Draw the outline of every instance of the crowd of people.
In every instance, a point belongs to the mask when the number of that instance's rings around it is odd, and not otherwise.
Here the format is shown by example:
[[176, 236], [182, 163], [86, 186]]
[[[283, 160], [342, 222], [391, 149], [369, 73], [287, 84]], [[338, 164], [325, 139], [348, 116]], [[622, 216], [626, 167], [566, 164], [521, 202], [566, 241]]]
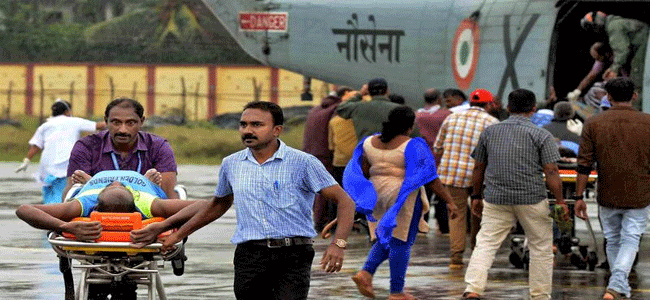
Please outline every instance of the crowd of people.
[[[29, 143], [31, 148], [16, 172], [24, 171], [37, 151], [43, 151], [38, 179], [44, 183], [44, 204], [22, 205], [15, 213], [31, 226], [51, 231], [72, 233], [80, 240], [94, 241], [102, 231], [99, 223], [74, 221], [74, 217], [87, 216], [93, 211], [139, 212], [143, 218], [162, 217], [167, 219], [130, 233], [134, 248], [155, 242], [159, 234], [172, 228], [179, 228], [161, 242], [165, 251], [198, 229], [221, 217], [234, 203], [236, 207], [237, 227], [231, 241], [236, 246], [234, 258], [234, 292], [237, 299], [257, 299], [260, 293], [278, 299], [306, 299], [309, 291], [312, 264], [315, 254], [312, 238], [328, 224], [336, 221], [336, 230], [319, 263], [326, 272], [338, 272], [342, 268], [347, 241], [356, 218], [366, 219], [372, 244], [365, 262], [352, 278], [360, 293], [374, 299], [373, 275], [386, 259], [390, 268], [390, 300], [417, 299], [405, 290], [410, 251], [418, 233], [429, 232], [428, 213], [432, 204], [439, 234], [449, 236], [449, 269], [466, 269], [464, 299], [481, 299], [497, 251], [517, 222], [523, 227], [530, 251], [529, 288], [530, 299], [551, 299], [553, 268], [553, 227], [547, 190], [567, 221], [570, 215], [563, 193], [558, 164], [571, 157], [577, 168], [575, 215], [587, 220], [583, 193], [594, 165], [599, 177], [597, 198], [611, 274], [602, 299], [621, 299], [632, 296], [628, 276], [648, 221], [650, 158], [650, 116], [639, 111], [636, 99], [641, 87], [638, 70], [647, 38], [647, 24], [595, 11], [586, 15], [581, 24], [585, 29], [606, 32], [610, 43], [596, 42], [589, 50], [595, 61], [592, 69], [565, 101], [552, 101], [540, 110], [534, 92], [520, 88], [508, 93], [506, 106], [488, 90], [476, 89], [468, 97], [461, 89], [427, 89], [423, 96], [423, 107], [415, 111], [405, 104], [404, 97], [390, 92], [386, 79], [374, 78], [358, 90], [342, 86], [309, 111], [306, 120], [302, 151], [286, 145], [280, 138], [284, 125], [283, 111], [276, 103], [252, 101], [243, 108], [238, 130], [245, 149], [225, 157], [220, 167], [214, 196], [211, 200], [182, 201], [174, 200], [177, 169], [172, 147], [164, 138], [141, 131], [145, 111], [138, 101], [121, 97], [107, 104], [103, 122], [97, 123], [72, 117], [70, 103], [60, 100], [52, 105], [52, 117], [39, 128]], [[136, 299], [135, 283], [120, 285], [91, 286], [90, 299]], [[578, 101], [600, 108], [606, 100], [610, 109], [578, 123], [572, 103]], [[70, 201], [61, 202], [74, 183], [85, 185]], [[635, 33], [624, 46], [617, 34], [626, 29]], [[107, 129], [79, 139], [79, 132], [96, 130]], [[464, 254], [468, 248], [472, 253], [468, 261]]]

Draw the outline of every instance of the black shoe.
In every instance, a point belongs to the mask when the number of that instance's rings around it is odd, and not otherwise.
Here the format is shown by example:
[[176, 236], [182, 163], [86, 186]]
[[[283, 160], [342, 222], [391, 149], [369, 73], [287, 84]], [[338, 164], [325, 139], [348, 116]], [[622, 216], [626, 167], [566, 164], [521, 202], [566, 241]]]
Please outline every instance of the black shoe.
[[610, 268], [608, 262], [609, 261], [605, 261], [603, 262], [597, 266], [597, 268], [602, 269], [606, 269], [608, 270]]

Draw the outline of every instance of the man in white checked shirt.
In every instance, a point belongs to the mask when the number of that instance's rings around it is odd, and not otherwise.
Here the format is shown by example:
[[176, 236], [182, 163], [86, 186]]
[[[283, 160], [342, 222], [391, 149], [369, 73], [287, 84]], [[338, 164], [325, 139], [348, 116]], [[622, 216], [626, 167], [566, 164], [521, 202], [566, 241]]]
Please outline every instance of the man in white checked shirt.
[[[234, 258], [235, 275], [234, 290], [237, 299], [307, 299], [309, 289], [311, 266], [315, 254], [312, 245], [315, 232], [312, 219], [312, 209], [316, 192], [328, 200], [336, 202], [338, 222], [334, 239], [323, 255], [320, 264], [328, 272], [336, 272], [341, 270], [348, 235], [352, 227], [355, 205], [346, 192], [341, 188], [319, 160], [312, 155], [289, 147], [278, 138], [283, 129], [283, 112], [277, 104], [260, 101], [248, 103], [244, 108], [240, 121], [239, 130], [243, 143], [247, 148], [225, 158], [222, 163], [214, 198], [174, 233], [163, 242], [163, 249], [168, 249], [188, 235], [223, 215], [234, 203], [236, 207], [237, 227], [231, 242], [237, 245]], [[193, 209], [185, 209], [166, 220], [166, 224], [177, 224], [191, 213]]]
[[[468, 199], [470, 192], [473, 164], [473, 159], [469, 156], [478, 142], [481, 133], [487, 126], [500, 122], [496, 118], [490, 115], [484, 108], [493, 101], [491, 93], [483, 89], [478, 89], [471, 93], [469, 101], [469, 109], [453, 113], [445, 118], [441, 126], [434, 144], [434, 152], [436, 159], [440, 164], [438, 168], [440, 179], [450, 192], [459, 211], [459, 216], [454, 219], [449, 219], [450, 259], [449, 269], [461, 269], [463, 265], [463, 255], [466, 245], [468, 206]], [[475, 237], [480, 225], [480, 218], [471, 215], [471, 230], [472, 248], [474, 245]]]
[[475, 160], [473, 175], [472, 214], [482, 215], [481, 228], [477, 236], [477, 241], [465, 275], [466, 289], [462, 299], [479, 299], [486, 287], [488, 271], [494, 260], [496, 252], [511, 230], [515, 221], [519, 221], [523, 228], [527, 238], [530, 251], [529, 283], [530, 299], [534, 300], [551, 299], [553, 259], [552, 246], [552, 223], [545, 184], [551, 190], [558, 204], [564, 209], [564, 215], [567, 220], [569, 212], [562, 195], [562, 185], [557, 165], [560, 155], [554, 138], [548, 131], [533, 124], [530, 119], [535, 111], [536, 101], [535, 96], [530, 90], [518, 89], [508, 95], [508, 109], [511, 114], [509, 118], [500, 123], [487, 127], [481, 135], [472, 156]]

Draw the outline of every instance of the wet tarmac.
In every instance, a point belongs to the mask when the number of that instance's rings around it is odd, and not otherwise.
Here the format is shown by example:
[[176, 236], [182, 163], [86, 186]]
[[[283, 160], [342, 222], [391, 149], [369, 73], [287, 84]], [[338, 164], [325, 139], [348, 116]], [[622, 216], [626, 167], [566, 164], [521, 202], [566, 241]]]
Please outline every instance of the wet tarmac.
[[[18, 163], [0, 163], [0, 299], [63, 299], [64, 291], [63, 279], [58, 270], [58, 259], [46, 240], [44, 232], [30, 227], [15, 217], [14, 210], [22, 203], [38, 203], [40, 199], [39, 187], [29, 175], [12, 173]], [[168, 299], [234, 299], [232, 288], [234, 247], [230, 242], [236, 222], [232, 208], [220, 219], [194, 233], [186, 243], [187, 259], [184, 276], [175, 276], [167, 262], [161, 273]], [[431, 221], [432, 230], [429, 234], [419, 236], [414, 247], [406, 279], [406, 290], [421, 299], [458, 299], [464, 290], [464, 270], [450, 270], [447, 266], [448, 237], [435, 233], [435, 221]], [[370, 246], [364, 233], [355, 232], [350, 238], [343, 269], [339, 274], [328, 274], [320, 270], [316, 264], [329, 242], [317, 238], [315, 246], [317, 253], [314, 261], [309, 299], [366, 299], [359, 294], [350, 278], [362, 265]], [[553, 281], [553, 299], [600, 299], [609, 275], [606, 270], [600, 269], [593, 271], [579, 270], [569, 262], [566, 257], [558, 256]], [[527, 271], [513, 267], [508, 260], [510, 252], [508, 240], [498, 252], [493, 268], [490, 272], [485, 299], [527, 299]], [[187, 185], [190, 198], [209, 198], [213, 191], [218, 167], [210, 166], [179, 166], [179, 183]], [[640, 250], [640, 260], [630, 278], [633, 289], [633, 299], [650, 299], [650, 258], [646, 254], [650, 249], [650, 239], [644, 238]], [[374, 284], [378, 299], [387, 299], [389, 292], [389, 267], [385, 262], [375, 274]], [[585, 223], [578, 219], [576, 223], [577, 236], [586, 244], [588, 239]], [[593, 217], [592, 222], [599, 243], [602, 244], [602, 235], [597, 221]], [[589, 216], [596, 216], [596, 204], [588, 201]], [[139, 299], [146, 299], [143, 288], [139, 290]], [[601, 262], [604, 258], [601, 248], [598, 253]], [[79, 271], [75, 270], [73, 274], [77, 283]], [[34, 171], [37, 165], [32, 165], [28, 171]], [[469, 250], [465, 262], [469, 260]]]

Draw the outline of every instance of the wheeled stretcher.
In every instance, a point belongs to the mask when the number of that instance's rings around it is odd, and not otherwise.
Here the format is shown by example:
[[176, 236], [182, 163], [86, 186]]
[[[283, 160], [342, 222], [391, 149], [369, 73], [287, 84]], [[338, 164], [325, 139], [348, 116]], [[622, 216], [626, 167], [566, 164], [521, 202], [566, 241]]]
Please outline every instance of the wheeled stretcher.
[[[94, 284], [108, 284], [125, 280], [148, 286], [148, 299], [152, 300], [157, 293], [159, 300], [167, 299], [158, 269], [163, 266], [163, 261], [168, 261], [179, 255], [184, 247], [182, 242], [177, 243], [175, 250], [165, 253], [161, 252], [162, 243], [154, 243], [141, 248], [134, 248], [130, 246], [129, 232], [133, 229], [138, 229], [146, 226], [140, 218], [140, 213], [105, 213], [93, 212], [90, 218], [81, 218], [77, 221], [101, 221], [103, 229], [102, 236], [94, 242], [83, 242], [75, 240], [73, 235], [66, 233], [62, 235], [50, 232], [48, 239], [53, 249], [60, 257], [77, 261], [80, 265], [72, 265], [72, 268], [81, 269], [80, 281], [76, 293], [76, 299], [88, 299], [89, 285]], [[154, 218], [149, 223], [160, 221], [160, 218]]]
[[[72, 234], [67, 233], [59, 234], [52, 232], [48, 234], [48, 241], [60, 259], [60, 269], [64, 277], [66, 291], [65, 300], [86, 300], [89, 296], [90, 284], [112, 284], [118, 282], [127, 281], [147, 286], [148, 299], [153, 300], [157, 293], [158, 299], [163, 300], [167, 299], [159, 271], [164, 265], [164, 261], [170, 261], [175, 275], [180, 276], [184, 273], [184, 262], [186, 258], [184, 254], [184, 241], [177, 243], [174, 250], [162, 253], [162, 243], [153, 243], [142, 248], [135, 248], [130, 246], [130, 230], [139, 229], [153, 222], [159, 222], [163, 218], [154, 218], [142, 221], [140, 213], [106, 213], [92, 212], [90, 218], [77, 218], [78, 221], [100, 221], [102, 225], [102, 236], [94, 242], [87, 242], [77, 241]], [[75, 293], [71, 268], [80, 269], [82, 274]], [[178, 184], [175, 189], [181, 199], [187, 199], [186, 187]], [[82, 185], [76, 184], [66, 196], [67, 201], [80, 189]], [[73, 259], [79, 265], [70, 263]], [[170, 234], [167, 232], [158, 237]]]
[[[593, 271], [598, 263], [597, 250], [597, 242], [590, 221], [586, 220], [587, 229], [591, 242], [589, 245], [580, 245], [580, 239], [575, 236], [575, 224], [574, 209], [575, 201], [568, 200], [575, 191], [575, 184], [577, 181], [577, 173], [574, 165], [573, 168], [561, 169], [559, 171], [562, 182], [563, 195], [568, 206], [572, 222], [570, 232], [560, 234], [554, 238], [554, 243], [559, 253], [570, 256], [571, 263], [579, 269], [588, 269]], [[519, 225], [518, 225], [511, 239], [511, 253], [508, 260], [517, 268], [527, 268], [529, 260], [527, 242]], [[594, 170], [588, 177], [588, 184], [595, 185], [597, 178], [597, 174]], [[549, 197], [551, 207], [555, 204], [551, 194]]]

